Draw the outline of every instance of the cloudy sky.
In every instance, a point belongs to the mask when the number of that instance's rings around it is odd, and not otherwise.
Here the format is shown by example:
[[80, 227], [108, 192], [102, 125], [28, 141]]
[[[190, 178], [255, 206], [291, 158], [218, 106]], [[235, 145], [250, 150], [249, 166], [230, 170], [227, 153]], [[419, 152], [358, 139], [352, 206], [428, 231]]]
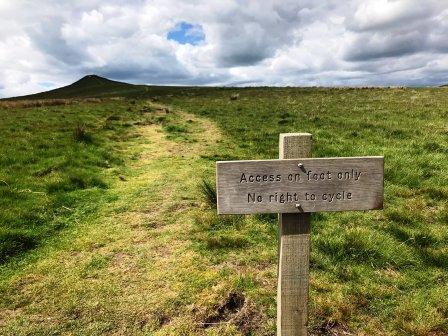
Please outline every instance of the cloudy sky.
[[448, 0], [267, 0], [249, 1], [227, 0], [66, 0], [0, 0], [0, 97], [4, 97], [38, 92], [69, 84], [86, 74], [96, 74], [114, 79], [136, 83], [194, 85], [230, 85], [247, 86], [262, 85], [291, 86], [392, 85], [437, 85], [448, 82]]

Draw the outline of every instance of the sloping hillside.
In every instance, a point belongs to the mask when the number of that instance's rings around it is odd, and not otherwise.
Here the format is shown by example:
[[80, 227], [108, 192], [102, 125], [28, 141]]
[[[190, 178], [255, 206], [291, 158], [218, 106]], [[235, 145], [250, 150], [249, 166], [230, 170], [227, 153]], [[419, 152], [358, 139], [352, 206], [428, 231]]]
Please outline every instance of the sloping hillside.
[[10, 99], [52, 99], [98, 97], [120, 95], [120, 96], [145, 90], [145, 86], [126, 83], [112, 80], [95, 75], [88, 75], [69, 85], [49, 91], [13, 98]]

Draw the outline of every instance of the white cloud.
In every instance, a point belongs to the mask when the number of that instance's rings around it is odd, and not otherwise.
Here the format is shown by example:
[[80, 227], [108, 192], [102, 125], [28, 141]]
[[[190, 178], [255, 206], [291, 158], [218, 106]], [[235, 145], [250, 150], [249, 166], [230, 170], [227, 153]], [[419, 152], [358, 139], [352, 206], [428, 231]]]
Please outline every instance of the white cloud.
[[[88, 73], [96, 73], [114, 79], [153, 84], [236, 85], [429, 85], [448, 82], [448, 3], [444, 0], [352, 0], [348, 1], [282, 0], [195, 0], [191, 1], [159, 0], [83, 0], [64, 2], [53, 0], [35, 1], [0, 1], [0, 97], [31, 93], [47, 89], [49, 81], [57, 86], [67, 84]], [[178, 43], [167, 39], [167, 33], [181, 22], [188, 22], [205, 34], [205, 40], [195, 45]]]
[[358, 30], [374, 30], [387, 29], [391, 27], [396, 27], [397, 25], [413, 23], [417, 20], [425, 19], [433, 15], [440, 1], [426, 0], [427, 1], [404, 0], [367, 0], [365, 1], [361, 1], [353, 16], [353, 22], [351, 27]]

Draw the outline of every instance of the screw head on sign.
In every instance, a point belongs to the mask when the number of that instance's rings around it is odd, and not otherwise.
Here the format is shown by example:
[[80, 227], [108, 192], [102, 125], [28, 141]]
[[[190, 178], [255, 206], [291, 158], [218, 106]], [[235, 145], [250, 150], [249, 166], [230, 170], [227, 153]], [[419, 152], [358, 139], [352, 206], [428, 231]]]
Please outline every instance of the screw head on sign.
[[298, 210], [299, 212], [303, 212], [303, 209], [300, 203], [296, 203], [298, 204], [295, 204], [295, 206]]
[[298, 166], [299, 168], [303, 168], [303, 164], [301, 163], [299, 163]]

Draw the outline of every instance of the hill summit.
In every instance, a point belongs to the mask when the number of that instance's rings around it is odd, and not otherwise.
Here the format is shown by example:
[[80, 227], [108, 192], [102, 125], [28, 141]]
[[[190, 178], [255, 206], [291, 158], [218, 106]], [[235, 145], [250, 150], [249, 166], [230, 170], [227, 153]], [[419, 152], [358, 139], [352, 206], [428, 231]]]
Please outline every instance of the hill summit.
[[69, 85], [63, 87], [48, 91], [30, 95], [22, 96], [14, 99], [56, 99], [75, 98], [98, 97], [102, 97], [118, 95], [123, 95], [124, 92], [129, 91], [134, 91], [138, 86], [132, 84], [111, 80], [97, 75], [91, 74], [83, 77], [77, 81]]
[[127, 84], [125, 83], [119, 82], [108, 79], [94, 74], [90, 74], [83, 77], [77, 81], [70, 85], [71, 86], [73, 87], [78, 86], [84, 86], [82, 87], [89, 86], [103, 86], [112, 83], [116, 83]]

